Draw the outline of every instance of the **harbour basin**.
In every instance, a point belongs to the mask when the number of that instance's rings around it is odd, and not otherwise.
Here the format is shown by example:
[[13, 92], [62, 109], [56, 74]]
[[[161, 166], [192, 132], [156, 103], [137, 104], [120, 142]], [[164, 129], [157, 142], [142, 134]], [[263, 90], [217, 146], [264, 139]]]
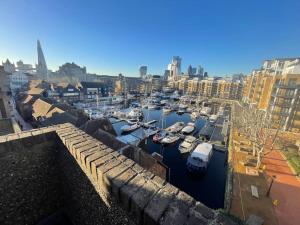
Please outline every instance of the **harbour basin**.
[[[189, 194], [197, 200], [214, 209], [223, 208], [224, 206], [224, 196], [226, 179], [227, 163], [227, 153], [220, 151], [214, 149], [209, 165], [206, 172], [200, 176], [191, 175], [186, 168], [186, 162], [189, 154], [181, 154], [178, 149], [179, 145], [183, 140], [179, 140], [172, 144], [164, 146], [158, 143], [154, 143], [152, 140], [152, 136], [151, 136], [145, 140], [144, 150], [151, 154], [157, 152], [163, 156], [163, 163], [167, 165], [169, 169], [169, 172], [167, 178], [170, 183]], [[199, 118], [193, 121], [191, 118], [189, 113], [185, 113], [180, 115], [175, 112], [166, 115], [162, 114], [162, 110], [153, 110], [143, 109], [144, 116], [143, 121], [145, 122], [153, 120], [157, 120], [155, 125], [161, 128], [165, 128], [179, 121], [183, 121], [186, 125], [189, 122], [194, 122], [196, 126], [196, 130], [193, 135], [198, 138], [198, 133], [207, 121], [205, 118]], [[122, 134], [120, 129], [126, 122], [122, 121], [113, 124], [118, 136]], [[139, 128], [130, 134], [139, 136], [143, 128]]]

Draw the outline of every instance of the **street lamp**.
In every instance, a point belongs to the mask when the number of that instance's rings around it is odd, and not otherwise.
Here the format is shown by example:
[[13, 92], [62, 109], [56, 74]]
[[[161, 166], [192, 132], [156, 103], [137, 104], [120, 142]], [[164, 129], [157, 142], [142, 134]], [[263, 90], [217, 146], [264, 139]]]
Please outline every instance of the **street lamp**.
[[268, 198], [274, 181], [276, 179], [276, 175], [273, 175], [271, 178], [271, 182], [266, 195]]

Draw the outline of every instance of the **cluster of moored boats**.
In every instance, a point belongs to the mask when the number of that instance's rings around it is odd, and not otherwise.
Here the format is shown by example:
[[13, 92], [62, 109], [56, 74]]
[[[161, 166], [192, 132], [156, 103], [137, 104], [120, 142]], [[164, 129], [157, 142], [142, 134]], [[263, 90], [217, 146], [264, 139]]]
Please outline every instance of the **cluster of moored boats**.
[[[153, 142], [165, 145], [174, 143], [181, 139], [182, 141], [179, 145], [178, 149], [181, 154], [189, 154], [186, 162], [187, 169], [191, 172], [201, 172], [205, 171], [210, 161], [213, 151], [213, 145], [209, 142], [209, 138], [204, 138], [205, 134], [200, 135], [201, 131], [199, 134], [199, 138], [195, 137], [196, 125], [192, 121], [186, 124], [183, 122], [177, 122], [166, 128], [158, 128], [152, 124], [158, 121], [141, 122], [143, 117], [144, 117], [142, 108], [147, 108], [148, 110], [152, 110], [162, 108], [162, 116], [175, 110], [179, 114], [189, 112], [193, 121], [200, 117], [204, 117], [209, 121], [208, 124], [213, 127], [218, 118], [223, 115], [224, 107], [220, 107], [218, 112], [216, 114], [212, 114], [212, 108], [206, 105], [195, 107], [186, 105], [184, 102], [178, 103], [166, 100], [167, 99], [148, 98], [147, 101], [133, 106], [125, 112], [118, 111], [114, 112], [114, 115], [119, 118], [124, 118], [127, 122], [127, 124], [122, 126], [121, 129], [122, 133], [130, 132], [142, 127], [147, 135], [152, 137]], [[206, 131], [211, 127], [204, 127]]]
[[153, 137], [153, 142], [160, 143], [164, 145], [174, 143], [180, 139], [184, 139], [180, 144], [178, 149], [181, 154], [189, 154], [186, 165], [188, 170], [192, 173], [204, 172], [206, 170], [213, 152], [213, 148], [212, 144], [205, 142], [201, 142], [200, 140], [193, 136], [194, 131], [195, 133], [196, 128], [194, 123], [187, 123], [186, 125], [182, 122], [177, 122], [171, 126], [157, 133]]

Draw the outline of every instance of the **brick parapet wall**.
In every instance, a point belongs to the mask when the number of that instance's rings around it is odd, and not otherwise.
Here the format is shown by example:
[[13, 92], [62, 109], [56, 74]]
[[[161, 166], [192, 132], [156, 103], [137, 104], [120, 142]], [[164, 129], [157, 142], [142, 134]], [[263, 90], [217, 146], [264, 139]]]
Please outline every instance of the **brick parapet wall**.
[[[230, 219], [222, 214], [207, 207], [201, 203], [196, 201], [190, 196], [152, 173], [144, 169], [132, 160], [108, 147], [101, 142], [93, 138], [71, 124], [66, 124], [58, 125], [14, 134], [0, 137], [0, 142], [7, 142], [12, 148], [14, 141], [27, 140], [31, 137], [35, 137], [34, 141], [38, 140], [42, 142], [45, 138], [50, 140], [52, 135], [58, 136], [61, 141], [87, 176], [103, 191], [105, 197], [114, 200], [127, 211], [138, 224], [143, 224], [147, 225], [156, 224], [234, 224]], [[35, 138], [42, 137], [39, 139]]]

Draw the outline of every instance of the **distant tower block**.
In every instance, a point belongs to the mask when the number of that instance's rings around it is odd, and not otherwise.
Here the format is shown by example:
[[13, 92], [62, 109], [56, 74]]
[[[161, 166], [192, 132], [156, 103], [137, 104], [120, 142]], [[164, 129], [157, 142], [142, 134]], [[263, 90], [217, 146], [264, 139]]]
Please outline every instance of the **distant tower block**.
[[38, 77], [44, 80], [48, 80], [48, 71], [47, 66], [44, 55], [42, 50], [41, 45], [39, 40], [37, 40], [37, 48], [38, 60], [38, 64], [36, 66], [36, 70]]
[[140, 78], [142, 78], [142, 79], [146, 77], [147, 73], [147, 66], [140, 66], [139, 70]]

